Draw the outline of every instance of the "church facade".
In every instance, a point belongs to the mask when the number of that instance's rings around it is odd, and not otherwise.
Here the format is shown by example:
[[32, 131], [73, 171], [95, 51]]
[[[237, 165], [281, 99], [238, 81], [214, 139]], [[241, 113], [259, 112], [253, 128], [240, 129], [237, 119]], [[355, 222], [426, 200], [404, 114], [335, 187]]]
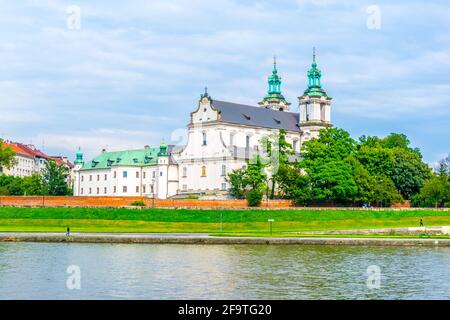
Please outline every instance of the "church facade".
[[226, 180], [227, 174], [233, 170], [246, 166], [248, 162], [259, 150], [262, 139], [277, 133], [281, 129], [286, 130], [286, 139], [298, 154], [303, 142], [318, 136], [320, 129], [331, 126], [331, 99], [322, 87], [321, 80], [321, 72], [318, 68], [314, 51], [311, 67], [307, 73], [308, 79], [307, 89], [298, 97], [298, 108], [291, 110], [291, 105], [283, 96], [281, 90], [281, 81], [275, 60], [272, 73], [268, 79], [268, 94], [255, 106], [215, 100], [206, 91], [201, 96], [197, 107], [190, 115], [186, 146], [173, 146], [163, 143], [157, 148], [146, 147], [138, 150], [128, 150], [116, 152], [103, 152], [91, 161], [85, 162], [79, 149], [75, 163], [74, 196], [148, 196], [162, 199], [192, 195], [210, 195], [214, 197], [223, 197], [227, 195], [229, 186]]

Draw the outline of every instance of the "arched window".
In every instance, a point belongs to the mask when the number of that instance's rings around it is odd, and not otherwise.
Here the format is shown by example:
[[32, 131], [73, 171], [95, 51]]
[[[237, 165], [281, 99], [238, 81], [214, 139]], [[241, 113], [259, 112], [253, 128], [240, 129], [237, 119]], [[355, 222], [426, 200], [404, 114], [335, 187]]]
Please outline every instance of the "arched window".
[[207, 144], [207, 137], [206, 132], [204, 132], [202, 133], [203, 141], [203, 145], [206, 146]]
[[206, 177], [206, 166], [202, 166], [201, 171], [201, 175], [202, 177]]

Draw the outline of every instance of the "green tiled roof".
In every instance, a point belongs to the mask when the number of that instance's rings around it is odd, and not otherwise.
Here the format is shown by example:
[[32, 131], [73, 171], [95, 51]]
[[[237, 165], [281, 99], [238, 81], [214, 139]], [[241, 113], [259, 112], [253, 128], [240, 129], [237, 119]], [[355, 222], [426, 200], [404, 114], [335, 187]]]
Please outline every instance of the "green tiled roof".
[[130, 150], [111, 152], [104, 152], [99, 155], [92, 160], [84, 163], [84, 164], [81, 170], [106, 169], [117, 166], [149, 166], [156, 165], [158, 156], [159, 148], [145, 148], [147, 149]]

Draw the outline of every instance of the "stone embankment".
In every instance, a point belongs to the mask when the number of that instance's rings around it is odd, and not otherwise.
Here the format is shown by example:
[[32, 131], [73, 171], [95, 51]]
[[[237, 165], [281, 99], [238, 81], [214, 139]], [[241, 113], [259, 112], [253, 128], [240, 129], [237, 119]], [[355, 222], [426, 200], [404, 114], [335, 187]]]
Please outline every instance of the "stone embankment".
[[0, 233], [0, 242], [30, 242], [53, 243], [122, 243], [145, 244], [175, 244], [198, 245], [238, 245], [242, 244], [249, 245], [351, 245], [374, 246], [429, 246], [433, 247], [440, 246], [450, 247], [450, 239], [421, 239], [417, 238], [413, 239], [399, 238], [343, 238], [295, 237], [291, 238], [261, 237], [220, 237], [210, 236], [206, 234], [86, 234], [74, 234], [70, 236], [54, 233]]

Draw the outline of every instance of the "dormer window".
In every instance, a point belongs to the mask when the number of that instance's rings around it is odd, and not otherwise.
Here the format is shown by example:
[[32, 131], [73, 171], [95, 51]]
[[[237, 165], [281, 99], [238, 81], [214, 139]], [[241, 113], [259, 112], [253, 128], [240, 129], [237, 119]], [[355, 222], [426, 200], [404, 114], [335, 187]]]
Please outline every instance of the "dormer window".
[[275, 118], [272, 119], [278, 124], [282, 123], [281, 122], [281, 121]]
[[244, 113], [242, 115], [248, 120], [252, 119], [251, 118], [250, 116]]

